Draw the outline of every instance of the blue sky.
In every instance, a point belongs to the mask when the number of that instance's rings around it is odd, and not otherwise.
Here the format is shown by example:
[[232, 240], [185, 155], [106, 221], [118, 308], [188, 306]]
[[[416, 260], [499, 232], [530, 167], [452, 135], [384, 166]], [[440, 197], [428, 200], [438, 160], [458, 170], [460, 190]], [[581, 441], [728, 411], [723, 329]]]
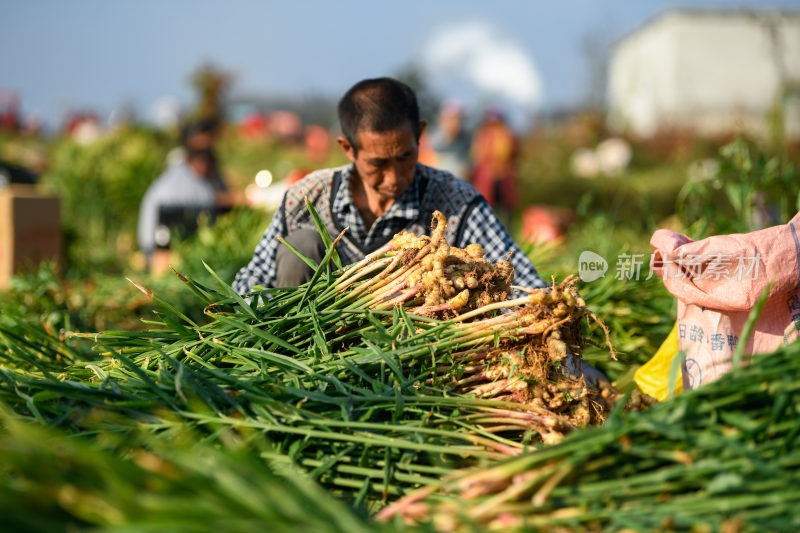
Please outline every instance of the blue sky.
[[[58, 124], [66, 110], [92, 108], [104, 114], [122, 104], [130, 104], [146, 118], [158, 99], [169, 95], [189, 104], [192, 95], [188, 80], [191, 70], [206, 60], [235, 74], [232, 93], [273, 95], [314, 94], [337, 97], [355, 81], [369, 76], [390, 75], [414, 61], [430, 64], [431, 47], [437, 36], [467, 27], [482, 40], [481, 50], [491, 46], [488, 40], [496, 39], [500, 56], [517, 60], [516, 73], [528, 69], [539, 85], [521, 97], [530, 108], [547, 109], [574, 104], [586, 96], [588, 83], [586, 42], [612, 42], [666, 9], [679, 7], [800, 9], [800, 0], [726, 0], [683, 2], [663, 0], [575, 0], [547, 1], [407, 0], [403, 2], [296, 0], [287, 1], [137, 0], [3, 0], [0, 4], [0, 88], [13, 89], [21, 95], [24, 112], [39, 111], [50, 125]], [[462, 50], [461, 56], [450, 54], [450, 65], [432, 64], [434, 85], [447, 91], [475, 94], [467, 91], [468, 75], [459, 71], [478, 52]], [[495, 79], [496, 86], [509, 88], [514, 84]]]

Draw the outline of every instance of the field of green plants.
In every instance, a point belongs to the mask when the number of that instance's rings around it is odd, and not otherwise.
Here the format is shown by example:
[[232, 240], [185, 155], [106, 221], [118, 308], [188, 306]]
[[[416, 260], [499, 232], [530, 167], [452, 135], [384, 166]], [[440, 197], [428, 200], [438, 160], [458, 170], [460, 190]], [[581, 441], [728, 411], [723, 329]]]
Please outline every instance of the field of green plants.
[[[272, 213], [241, 206], [175, 245], [175, 273], [148, 275], [134, 243], [138, 205], [149, 183], [161, 173], [175, 136], [138, 127], [117, 130], [86, 146], [70, 140], [0, 137], [0, 158], [25, 164], [34, 154], [47, 160], [40, 172], [40, 187], [60, 196], [65, 247], [61, 264], [46, 264], [16, 277], [0, 297], [0, 503], [12, 531], [383, 531], [596, 530], [795, 531], [800, 527], [800, 447], [800, 372], [797, 345], [786, 346], [704, 388], [644, 409], [631, 383], [632, 372], [653, 355], [675, 322], [675, 301], [656, 276], [648, 277], [649, 239], [655, 228], [670, 227], [696, 238], [786, 222], [798, 210], [797, 151], [738, 138], [709, 142], [675, 134], [633, 144], [634, 158], [625, 173], [588, 179], [572, 175], [569, 158], [576, 148], [597, 143], [603, 132], [588, 121], [532, 133], [523, 140], [519, 169], [524, 202], [569, 208], [575, 215], [560, 244], [523, 243], [541, 275], [559, 287], [547, 295], [533, 292], [526, 301], [483, 301], [470, 292], [471, 311], [448, 315], [450, 302], [427, 308], [402, 291], [402, 281], [427, 267], [423, 256], [445, 252], [418, 242], [408, 264], [381, 257], [342, 272], [333, 249], [308, 285], [245, 300], [229, 289], [234, 274], [249, 258]], [[243, 139], [232, 129], [224, 131], [218, 155], [231, 188], [244, 188], [259, 169], [270, 169], [281, 180], [293, 167], [311, 167], [300, 147]], [[576, 351], [616, 382], [619, 392], [597, 396], [564, 377], [565, 349]], [[606, 277], [588, 283], [566, 279], [578, 271], [578, 256], [587, 249], [608, 260]], [[497, 280], [502, 274], [463, 254], [447, 264]], [[618, 266], [618, 257], [641, 253], [645, 258], [639, 277]], [[698, 161], [715, 160], [713, 173], [697, 173]], [[519, 218], [511, 229], [522, 243]], [[332, 152], [330, 165], [344, 161]]]

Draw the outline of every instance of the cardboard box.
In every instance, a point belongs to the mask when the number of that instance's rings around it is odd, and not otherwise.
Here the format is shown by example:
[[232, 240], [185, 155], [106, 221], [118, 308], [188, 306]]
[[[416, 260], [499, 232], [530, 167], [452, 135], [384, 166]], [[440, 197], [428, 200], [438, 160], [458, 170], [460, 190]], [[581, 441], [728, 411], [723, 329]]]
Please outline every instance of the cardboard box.
[[42, 260], [59, 260], [61, 251], [60, 205], [58, 197], [42, 195], [34, 186], [11, 185], [0, 189], [0, 290], [8, 287], [10, 277], [27, 269], [35, 269]]

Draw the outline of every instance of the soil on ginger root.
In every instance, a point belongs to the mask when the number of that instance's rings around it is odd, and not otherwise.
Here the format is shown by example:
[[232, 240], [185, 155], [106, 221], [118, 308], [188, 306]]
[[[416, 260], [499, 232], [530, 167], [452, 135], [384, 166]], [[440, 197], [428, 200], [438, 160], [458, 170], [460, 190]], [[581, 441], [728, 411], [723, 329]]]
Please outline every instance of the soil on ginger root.
[[[529, 340], [522, 346], [517, 342], [507, 342], [496, 348], [487, 350], [483, 358], [486, 367], [482, 370], [485, 380], [460, 388], [460, 392], [477, 392], [482, 397], [516, 402], [537, 407], [557, 415], [575, 427], [603, 424], [608, 413], [624, 396], [608, 383], [602, 382], [596, 387], [589, 386], [582, 377], [574, 377], [566, 372], [566, 359], [571, 353], [575, 367], [580, 368], [584, 339], [579, 322], [575, 321]], [[643, 410], [653, 404], [655, 400], [634, 390], [628, 400], [624, 410]], [[487, 389], [487, 382], [504, 385]]]
[[[566, 356], [563, 342], [544, 343], [541, 337], [522, 346], [509, 343], [486, 351], [481, 361], [485, 366], [478, 370], [481, 379], [470, 381], [456, 388], [457, 392], [472, 393], [482, 398], [520, 403], [553, 413], [574, 427], [602, 424], [610, 407], [608, 399], [616, 396], [603, 396], [602, 391], [588, 386], [584, 379], [567, 374], [563, 363]], [[563, 347], [557, 354], [553, 353], [554, 345]], [[573, 355], [580, 353], [575, 345], [571, 345]], [[576, 362], [580, 366], [580, 355], [574, 355]], [[473, 359], [468, 364], [474, 365], [478, 362]]]
[[[483, 287], [479, 301], [485, 303], [501, 301], [505, 300], [510, 292], [511, 288], [511, 284], [514, 277], [514, 270], [510, 263], [506, 262], [497, 262], [494, 267], [481, 275], [478, 279], [479, 287]], [[469, 274], [475, 277], [478, 273], [477, 267]]]

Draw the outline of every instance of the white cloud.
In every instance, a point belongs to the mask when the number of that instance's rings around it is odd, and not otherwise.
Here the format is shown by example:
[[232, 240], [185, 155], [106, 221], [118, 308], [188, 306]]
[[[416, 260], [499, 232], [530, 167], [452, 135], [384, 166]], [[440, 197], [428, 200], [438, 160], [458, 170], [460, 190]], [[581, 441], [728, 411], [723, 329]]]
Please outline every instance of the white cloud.
[[440, 28], [423, 48], [422, 64], [433, 78], [451, 77], [460, 79], [470, 84], [484, 96], [501, 96], [528, 110], [534, 109], [540, 105], [542, 97], [542, 83], [534, 61], [524, 49], [484, 22], [466, 22], [459, 24]]

